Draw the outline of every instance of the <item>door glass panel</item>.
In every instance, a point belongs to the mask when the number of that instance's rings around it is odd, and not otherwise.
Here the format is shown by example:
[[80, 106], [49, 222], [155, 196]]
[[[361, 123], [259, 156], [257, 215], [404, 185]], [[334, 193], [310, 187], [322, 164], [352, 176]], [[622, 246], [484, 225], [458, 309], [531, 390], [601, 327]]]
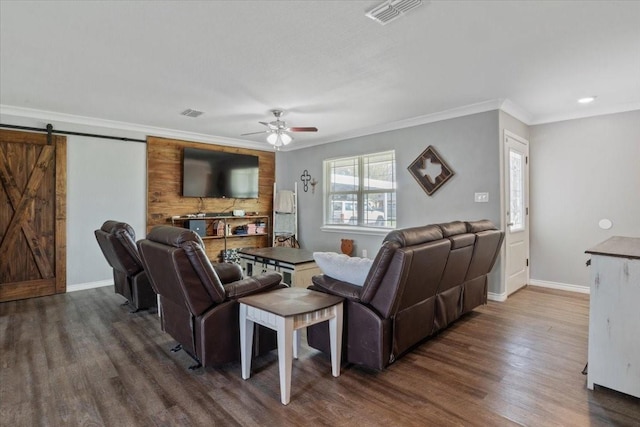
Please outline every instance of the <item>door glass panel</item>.
[[522, 153], [511, 149], [510, 152], [509, 163], [510, 179], [509, 177], [510, 189], [510, 232], [525, 230], [525, 214], [524, 173], [524, 158]]

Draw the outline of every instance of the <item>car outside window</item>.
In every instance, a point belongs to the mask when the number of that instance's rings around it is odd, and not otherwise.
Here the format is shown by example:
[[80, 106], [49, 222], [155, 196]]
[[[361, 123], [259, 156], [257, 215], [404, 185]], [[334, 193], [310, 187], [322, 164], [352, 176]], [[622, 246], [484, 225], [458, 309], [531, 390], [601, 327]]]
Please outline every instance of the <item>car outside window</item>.
[[363, 227], [394, 228], [396, 224], [396, 193], [395, 170], [395, 151], [389, 151], [380, 153], [326, 160], [324, 161], [325, 199], [325, 207], [324, 224], [331, 226], [354, 226]]

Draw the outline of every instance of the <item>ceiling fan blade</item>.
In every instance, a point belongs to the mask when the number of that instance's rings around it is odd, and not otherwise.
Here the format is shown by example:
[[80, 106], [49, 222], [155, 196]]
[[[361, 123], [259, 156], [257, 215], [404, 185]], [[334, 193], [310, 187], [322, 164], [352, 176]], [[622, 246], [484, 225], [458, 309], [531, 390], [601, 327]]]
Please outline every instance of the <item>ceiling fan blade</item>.
[[270, 131], [261, 131], [257, 132], [254, 132], [241, 134], [241, 136], [253, 135], [258, 134], [270, 133]]
[[267, 126], [270, 130], [274, 130], [279, 129], [278, 123], [274, 121], [275, 122], [267, 122], [259, 121], [260, 124]]
[[319, 130], [315, 127], [290, 127], [286, 129], [286, 131], [293, 132], [316, 132]]

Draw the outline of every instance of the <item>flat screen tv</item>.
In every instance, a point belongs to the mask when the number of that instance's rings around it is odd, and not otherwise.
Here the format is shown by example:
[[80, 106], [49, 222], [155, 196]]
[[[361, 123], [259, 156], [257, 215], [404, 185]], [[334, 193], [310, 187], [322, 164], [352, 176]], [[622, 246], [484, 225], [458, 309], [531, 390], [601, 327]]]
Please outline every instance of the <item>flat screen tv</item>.
[[258, 198], [259, 179], [259, 160], [258, 156], [209, 150], [190, 148], [184, 148], [183, 159], [183, 197], [231, 198], [238, 198], [245, 199]]

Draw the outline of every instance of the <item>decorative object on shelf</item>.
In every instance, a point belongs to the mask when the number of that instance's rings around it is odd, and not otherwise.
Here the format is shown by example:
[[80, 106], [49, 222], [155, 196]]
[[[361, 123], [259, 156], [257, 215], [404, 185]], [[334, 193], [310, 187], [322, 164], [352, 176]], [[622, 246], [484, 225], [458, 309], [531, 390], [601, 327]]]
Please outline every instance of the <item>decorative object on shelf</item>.
[[225, 236], [226, 224], [223, 220], [213, 221], [213, 236]]
[[312, 179], [311, 175], [307, 172], [309, 171], [305, 169], [300, 177], [303, 183], [303, 188], [304, 192], [308, 192], [308, 187], [309, 183]]
[[449, 166], [439, 155], [433, 146], [428, 146], [426, 150], [421, 153], [408, 168], [408, 170], [428, 195], [430, 196], [454, 175], [453, 171]]
[[346, 255], [351, 256], [353, 252], [354, 247], [353, 246], [354, 241], [351, 239], [341, 239], [341, 252]]
[[315, 187], [318, 183], [318, 181], [314, 178], [312, 178], [310, 182], [309, 182], [312, 187], [312, 194], [315, 194]]

